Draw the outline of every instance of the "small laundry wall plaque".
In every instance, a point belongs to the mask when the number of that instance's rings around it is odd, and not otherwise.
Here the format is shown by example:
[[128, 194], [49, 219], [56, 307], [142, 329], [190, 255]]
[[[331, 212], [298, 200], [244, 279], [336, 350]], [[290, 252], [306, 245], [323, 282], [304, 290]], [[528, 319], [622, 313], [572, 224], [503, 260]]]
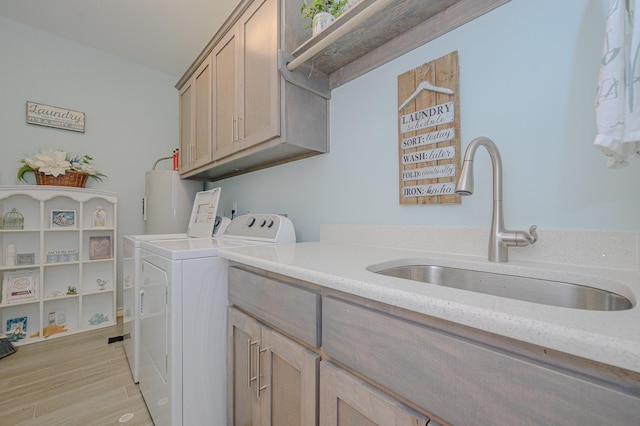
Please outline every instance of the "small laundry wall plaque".
[[26, 106], [26, 123], [80, 132], [84, 133], [85, 129], [85, 113], [47, 105], [34, 102], [27, 101]]
[[398, 76], [398, 131], [400, 204], [451, 204], [460, 203], [460, 196], [455, 194], [455, 185], [460, 171], [460, 133], [458, 53], [454, 52], [404, 73]]

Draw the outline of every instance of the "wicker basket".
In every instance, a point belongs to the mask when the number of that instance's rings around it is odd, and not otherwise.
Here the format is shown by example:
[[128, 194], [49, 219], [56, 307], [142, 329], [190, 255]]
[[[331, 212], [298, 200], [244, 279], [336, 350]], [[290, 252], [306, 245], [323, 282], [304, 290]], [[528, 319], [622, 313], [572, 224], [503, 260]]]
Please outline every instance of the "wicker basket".
[[73, 171], [68, 171], [64, 174], [56, 177], [52, 175], [48, 175], [43, 172], [35, 171], [36, 184], [41, 185], [65, 186], [70, 187], [85, 187], [89, 175], [85, 173], [81, 173]]

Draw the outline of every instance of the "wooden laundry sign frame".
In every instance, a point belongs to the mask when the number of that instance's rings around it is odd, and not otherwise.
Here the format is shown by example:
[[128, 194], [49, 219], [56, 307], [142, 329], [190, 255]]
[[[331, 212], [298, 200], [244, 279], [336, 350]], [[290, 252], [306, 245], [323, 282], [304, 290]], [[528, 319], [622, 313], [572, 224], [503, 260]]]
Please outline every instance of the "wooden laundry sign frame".
[[64, 108], [57, 107], [29, 101], [26, 101], [26, 119], [27, 123], [43, 126], [84, 133], [85, 131], [85, 113]]
[[459, 204], [462, 198], [454, 193], [460, 170], [460, 132], [458, 52], [454, 51], [442, 57], [399, 75], [398, 80], [398, 141], [399, 163], [399, 204]]

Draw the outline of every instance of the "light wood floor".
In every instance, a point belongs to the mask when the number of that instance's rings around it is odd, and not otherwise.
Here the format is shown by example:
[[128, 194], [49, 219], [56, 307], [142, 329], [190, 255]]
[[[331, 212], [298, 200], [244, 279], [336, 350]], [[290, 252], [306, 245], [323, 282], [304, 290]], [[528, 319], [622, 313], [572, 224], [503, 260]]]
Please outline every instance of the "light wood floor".
[[[93, 331], [17, 347], [19, 351], [0, 360], [0, 425], [6, 426], [13, 425], [120, 425], [153, 425], [138, 387], [133, 381], [124, 350], [122, 341], [108, 344], [108, 338], [122, 335], [121, 324]], [[134, 417], [126, 423], [119, 422], [120, 417], [129, 413]]]

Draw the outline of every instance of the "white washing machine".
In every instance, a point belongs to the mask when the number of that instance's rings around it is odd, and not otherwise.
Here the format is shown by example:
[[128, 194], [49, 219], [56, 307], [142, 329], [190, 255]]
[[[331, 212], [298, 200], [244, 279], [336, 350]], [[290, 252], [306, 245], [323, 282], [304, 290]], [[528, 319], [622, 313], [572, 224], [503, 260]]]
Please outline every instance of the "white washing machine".
[[295, 242], [295, 233], [292, 222], [282, 215], [242, 215], [232, 220], [221, 238], [196, 238], [160, 241], [142, 242], [142, 258], [140, 304], [140, 388], [155, 425], [216, 426], [226, 424], [226, 319], [228, 262], [217, 254], [222, 248]]
[[[123, 339], [124, 347], [134, 382], [139, 383], [139, 361], [140, 357], [139, 342], [140, 327], [139, 322], [140, 315], [139, 310], [140, 304], [139, 297], [140, 291], [142, 256], [142, 241], [184, 239], [188, 238], [187, 233], [181, 234], [161, 234], [129, 235], [123, 237], [123, 266], [122, 270], [123, 278]], [[230, 222], [229, 218], [218, 216], [214, 236], [222, 235]]]

